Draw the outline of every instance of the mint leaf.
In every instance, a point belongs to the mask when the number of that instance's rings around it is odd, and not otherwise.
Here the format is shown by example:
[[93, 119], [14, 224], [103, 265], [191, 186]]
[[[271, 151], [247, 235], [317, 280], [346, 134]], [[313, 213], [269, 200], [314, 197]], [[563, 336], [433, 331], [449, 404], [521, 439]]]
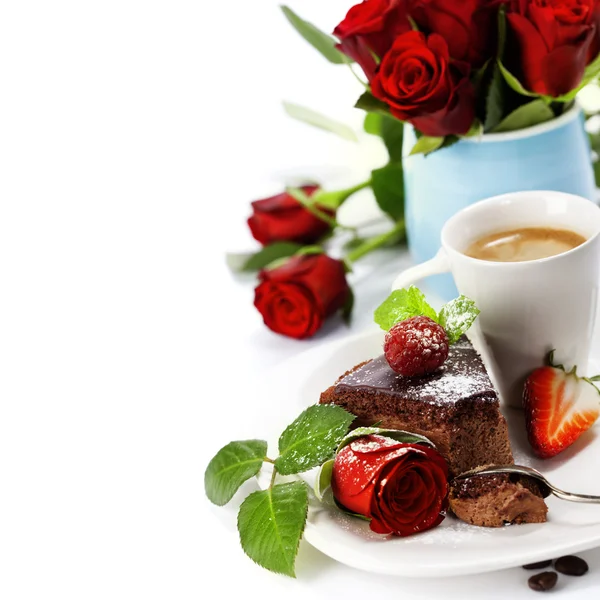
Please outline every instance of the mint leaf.
[[281, 6], [282, 11], [290, 23], [300, 35], [330, 62], [334, 64], [344, 64], [354, 62], [348, 57], [335, 48], [337, 43], [335, 39], [322, 31], [312, 24], [302, 19], [287, 6]]
[[293, 255], [302, 248], [301, 244], [290, 242], [275, 242], [265, 246], [259, 251], [254, 253], [238, 254], [227, 254], [226, 259], [228, 267], [235, 272], [251, 272], [260, 270], [276, 260], [289, 257]]
[[350, 127], [315, 111], [309, 108], [299, 105], [284, 101], [283, 105], [286, 112], [290, 117], [325, 131], [333, 133], [346, 140], [357, 142], [358, 138], [354, 130]]
[[260, 440], [247, 440], [245, 441], [235, 441], [228, 444], [219, 451], [210, 462], [205, 472], [204, 481], [206, 495], [211, 502], [219, 506], [225, 505], [245, 481], [259, 473], [267, 451], [267, 442]]
[[306, 522], [308, 507], [308, 488], [304, 482], [297, 481], [292, 483], [280, 484], [266, 490], [252, 493], [242, 503], [238, 516], [238, 529], [243, 550], [251, 559], [261, 566], [273, 572], [295, 577], [295, 559]]
[[323, 500], [324, 492], [330, 487], [335, 459], [331, 459], [322, 465], [320, 469], [317, 477], [315, 481], [314, 490], [316, 497], [321, 501]]
[[445, 330], [448, 336], [450, 345], [456, 343], [461, 336], [468, 330], [480, 313], [473, 300], [461, 295], [461, 296], [445, 304], [440, 311], [439, 318], [439, 323]]
[[427, 437], [401, 430], [385, 429], [374, 427], [360, 427], [352, 431], [343, 439], [338, 448], [337, 452], [360, 437], [371, 435], [378, 435], [390, 438], [400, 443], [415, 444], [423, 444], [435, 448], [435, 445]]
[[404, 214], [404, 176], [402, 164], [396, 163], [390, 163], [384, 167], [372, 171], [371, 176], [371, 185], [375, 198], [380, 209], [388, 215], [395, 221], [400, 220]]
[[414, 286], [409, 287], [411, 288], [392, 291], [390, 295], [376, 310], [374, 316], [375, 321], [383, 330], [388, 331], [397, 323], [412, 317], [421, 315], [426, 316], [437, 322], [438, 318], [436, 311], [428, 304], [423, 293]]
[[275, 462], [278, 472], [284, 475], [294, 474], [304, 472], [321, 464], [332, 457], [336, 448], [347, 432], [350, 425], [355, 417], [340, 407], [333, 405], [316, 405], [308, 408], [283, 432], [279, 440], [279, 451], [280, 455]]

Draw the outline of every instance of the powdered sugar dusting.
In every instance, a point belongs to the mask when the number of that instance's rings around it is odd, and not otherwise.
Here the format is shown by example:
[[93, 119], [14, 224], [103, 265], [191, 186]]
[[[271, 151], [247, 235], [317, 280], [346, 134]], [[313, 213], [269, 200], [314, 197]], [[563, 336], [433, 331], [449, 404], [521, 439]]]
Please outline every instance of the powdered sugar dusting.
[[337, 384], [337, 388], [371, 389], [409, 399], [442, 406], [455, 403], [462, 400], [480, 398], [498, 403], [495, 391], [480, 357], [465, 336], [450, 348], [448, 359], [440, 369], [433, 373], [422, 377], [404, 377], [392, 371], [383, 355], [373, 360], [345, 377]]

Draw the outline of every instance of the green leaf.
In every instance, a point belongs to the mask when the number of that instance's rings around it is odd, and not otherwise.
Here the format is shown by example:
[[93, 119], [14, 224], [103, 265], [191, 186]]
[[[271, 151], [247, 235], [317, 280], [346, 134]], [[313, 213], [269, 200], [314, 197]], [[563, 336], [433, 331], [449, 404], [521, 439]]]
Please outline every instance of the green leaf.
[[365, 132], [372, 135], [381, 136], [381, 128], [382, 114], [374, 112], [368, 112], [365, 116], [363, 127]]
[[424, 295], [419, 289], [414, 286], [407, 288], [393, 291], [388, 297], [376, 310], [374, 316], [375, 321], [383, 330], [388, 331], [397, 323], [412, 317], [421, 315], [426, 316], [438, 322], [438, 316], [436, 312], [427, 302]]
[[395, 221], [400, 220], [404, 214], [404, 177], [402, 165], [397, 163], [390, 163], [384, 167], [372, 171], [371, 186], [376, 200], [381, 210], [391, 217]]
[[235, 441], [228, 444], [219, 451], [210, 462], [205, 472], [204, 479], [205, 492], [209, 500], [216, 505], [221, 506], [229, 502], [241, 485], [259, 472], [267, 453], [267, 442], [260, 440], [247, 440], [245, 441]]
[[540, 95], [529, 91], [525, 89], [515, 76], [510, 73], [504, 66], [500, 60], [498, 60], [497, 64], [505, 80], [512, 89], [518, 93], [525, 96], [534, 97], [539, 97]]
[[283, 13], [291, 24], [302, 37], [326, 58], [330, 62], [334, 64], [346, 64], [352, 62], [350, 58], [347, 57], [335, 47], [337, 43], [335, 39], [322, 31], [312, 24], [304, 20], [297, 15], [287, 6], [281, 6]]
[[402, 430], [384, 429], [372, 426], [373, 427], [362, 427], [355, 429], [346, 436], [339, 445], [337, 452], [360, 437], [371, 435], [378, 435], [390, 438], [401, 443], [414, 444], [423, 444], [435, 448], [433, 442], [424, 436], [408, 432]]
[[490, 131], [499, 124], [504, 113], [504, 109], [505, 89], [506, 85], [503, 77], [498, 65], [495, 64], [491, 81], [490, 82], [486, 98], [486, 114], [484, 124], [484, 132]]
[[588, 135], [591, 148], [600, 158], [600, 133], [593, 133], [595, 134], [590, 133]]
[[388, 151], [391, 162], [401, 162], [402, 158], [404, 123], [396, 118], [391, 116], [381, 115], [381, 136]]
[[411, 150], [410, 155], [413, 155], [422, 153], [426, 155], [440, 148], [444, 142], [445, 137], [435, 137], [422, 135], [417, 141]]
[[593, 163], [593, 167], [596, 185], [598, 187], [600, 187], [600, 161], [597, 161]]
[[333, 405], [316, 405], [308, 408], [283, 432], [279, 440], [279, 456], [274, 463], [279, 473], [286, 475], [301, 473], [319, 465], [332, 457], [337, 446], [346, 434], [350, 425], [355, 417], [340, 407]]
[[470, 138], [477, 137], [481, 137], [483, 134], [483, 126], [481, 122], [476, 118], [467, 133], [460, 137]]
[[226, 259], [228, 265], [231, 270], [235, 272], [251, 272], [261, 270], [276, 260], [289, 257], [293, 255], [302, 248], [301, 244], [290, 242], [275, 242], [265, 246], [256, 253], [235, 254], [231, 253], [227, 254]]
[[352, 313], [355, 301], [355, 297], [352, 288], [349, 288], [347, 297], [345, 302], [342, 308], [342, 318], [344, 322], [349, 326], [351, 322]]
[[537, 99], [519, 107], [511, 113], [494, 128], [490, 131], [497, 133], [524, 129], [553, 119], [555, 115], [552, 110], [543, 99]]
[[333, 191], [318, 190], [309, 198], [313, 203], [321, 207], [325, 207], [337, 210], [347, 199], [360, 190], [364, 189], [370, 185], [370, 181], [366, 181], [349, 188]]
[[295, 255], [309, 255], [322, 254], [325, 252], [322, 246], [316, 245], [308, 245], [310, 246], [305, 246], [300, 249]]
[[390, 115], [390, 109], [388, 105], [384, 102], [374, 97], [371, 92], [367, 91], [360, 96], [355, 105], [355, 108], [361, 109], [370, 112], [383, 113], [381, 114]]
[[251, 559], [261, 566], [273, 572], [295, 577], [295, 562], [300, 540], [303, 534], [308, 510], [308, 488], [304, 482], [297, 481], [290, 483], [280, 484], [266, 490], [252, 493], [242, 503], [238, 516], [238, 529], [243, 550]]
[[448, 336], [450, 345], [456, 343], [461, 336], [470, 328], [480, 312], [473, 300], [461, 295], [461, 296], [445, 304], [440, 311], [439, 316], [439, 323], [445, 330]]
[[330, 487], [335, 459], [331, 459], [322, 465], [316, 478], [314, 486], [314, 491], [317, 498], [321, 501], [323, 500], [324, 492]]
[[290, 117], [313, 126], [320, 129], [337, 135], [347, 140], [356, 142], [358, 139], [355, 132], [348, 126], [319, 113], [309, 108], [288, 102], [283, 101], [283, 105], [286, 112]]
[[389, 155], [391, 162], [402, 162], [402, 156], [404, 123], [391, 115], [374, 112], [368, 112], [364, 121], [364, 128], [366, 132], [372, 135], [380, 136], [383, 140]]

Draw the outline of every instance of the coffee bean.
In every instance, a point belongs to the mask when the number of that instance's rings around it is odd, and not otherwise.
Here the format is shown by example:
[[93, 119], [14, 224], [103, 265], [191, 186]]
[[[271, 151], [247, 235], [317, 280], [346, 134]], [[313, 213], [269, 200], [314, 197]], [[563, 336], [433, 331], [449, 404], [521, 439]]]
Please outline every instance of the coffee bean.
[[556, 560], [554, 567], [557, 571], [566, 575], [577, 576], [582, 576], [587, 572], [589, 568], [586, 561], [576, 556], [569, 555], [567, 556], [563, 556]]
[[528, 570], [533, 570], [546, 568], [552, 564], [552, 560], [545, 560], [543, 561], [542, 561], [525, 565], [524, 564], [522, 568]]
[[534, 575], [528, 579], [528, 583], [529, 587], [533, 590], [538, 591], [547, 591], [552, 589], [556, 584], [558, 577], [557, 573], [548, 571]]

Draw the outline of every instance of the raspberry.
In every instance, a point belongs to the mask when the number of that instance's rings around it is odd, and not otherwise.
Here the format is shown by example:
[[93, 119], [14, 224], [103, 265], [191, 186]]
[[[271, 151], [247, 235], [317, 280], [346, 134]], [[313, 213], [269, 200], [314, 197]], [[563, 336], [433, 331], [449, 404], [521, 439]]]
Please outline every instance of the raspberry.
[[448, 337], [444, 329], [429, 317], [421, 316], [415, 316], [393, 326], [386, 335], [384, 343], [384, 351], [387, 362], [394, 371], [404, 376], [420, 376], [434, 371], [442, 365], [447, 358], [449, 350], [449, 342]]

